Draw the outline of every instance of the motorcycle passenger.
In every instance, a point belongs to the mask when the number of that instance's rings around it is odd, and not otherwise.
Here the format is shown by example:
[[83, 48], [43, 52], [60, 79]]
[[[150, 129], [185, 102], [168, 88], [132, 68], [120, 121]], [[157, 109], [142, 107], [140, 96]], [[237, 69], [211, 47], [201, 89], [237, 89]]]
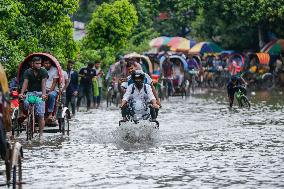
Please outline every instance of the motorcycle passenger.
[[127, 65], [128, 72], [129, 76], [128, 76], [126, 81], [124, 81], [121, 85], [122, 90], [122, 94], [124, 94], [128, 86], [134, 83], [134, 80], [132, 78], [132, 74], [136, 72], [141, 73], [143, 73], [145, 77], [144, 78], [144, 83], [150, 85], [153, 93], [156, 99], [158, 104], [160, 105], [160, 103], [158, 95], [155, 88], [152, 80], [150, 76], [142, 71], [143, 70], [136, 70], [135, 64], [132, 62], [128, 62]]
[[247, 85], [247, 84], [243, 78], [242, 77], [232, 76], [232, 77], [228, 83], [227, 86], [227, 91], [229, 102], [230, 107], [232, 107], [234, 100], [234, 96], [235, 92], [238, 92], [236, 91], [241, 90], [246, 96], [246, 88], [243, 86], [241, 85]]
[[[22, 88], [19, 97], [22, 98], [24, 97], [24, 93], [27, 89], [27, 96], [30, 94], [36, 94], [39, 96], [41, 95], [43, 99], [47, 99], [46, 90], [46, 82], [48, 77], [48, 73], [46, 69], [42, 68], [41, 67], [42, 59], [39, 57], [33, 57], [31, 61], [31, 68], [27, 69], [24, 73], [24, 80]], [[35, 104], [35, 108], [36, 114], [37, 115], [39, 119], [40, 135], [40, 139], [42, 139], [44, 126], [45, 126], [44, 113], [45, 115], [45, 101], [40, 101]], [[28, 110], [29, 105], [28, 98], [26, 98], [24, 102], [24, 110]], [[22, 115], [23, 118], [26, 115]]]
[[[150, 85], [144, 83], [145, 75], [143, 72], [135, 72], [133, 73], [132, 73], [131, 77], [134, 82], [134, 83], [129, 85], [127, 88], [126, 92], [123, 97], [121, 105], [122, 112], [123, 122], [127, 121], [127, 120], [126, 116], [130, 113], [127, 105], [129, 105], [130, 101], [134, 103], [139, 103], [146, 105], [150, 102], [152, 103], [152, 107], [150, 107], [151, 121], [156, 121], [156, 110], [154, 110], [159, 108], [159, 106], [153, 93]], [[144, 112], [145, 114], [148, 112]]]

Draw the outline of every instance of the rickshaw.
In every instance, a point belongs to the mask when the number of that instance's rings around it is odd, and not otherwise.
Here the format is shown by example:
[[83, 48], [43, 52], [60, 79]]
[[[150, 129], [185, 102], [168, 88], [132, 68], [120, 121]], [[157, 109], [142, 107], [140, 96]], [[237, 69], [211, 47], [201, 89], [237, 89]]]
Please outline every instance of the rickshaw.
[[253, 53], [248, 56], [249, 58], [248, 63], [247, 61], [246, 69], [243, 75], [244, 79], [246, 79], [250, 85], [256, 88], [268, 89], [272, 89], [275, 85], [274, 82], [274, 78], [273, 74], [269, 72], [269, 64], [271, 59], [269, 54], [267, 53]]
[[[166, 65], [165, 62], [166, 59], [163, 55], [160, 60], [160, 67], [162, 74], [162, 92], [164, 97], [168, 98], [168, 96], [181, 96], [183, 97], [188, 95], [189, 88], [189, 84], [185, 77], [185, 73], [186, 74], [188, 70], [188, 66], [186, 61], [183, 57], [176, 55], [173, 55], [169, 56], [170, 61], [170, 65]], [[165, 75], [165, 69], [170, 69], [171, 75]]]
[[7, 137], [7, 132], [11, 132], [11, 119], [10, 112], [9, 91], [8, 84], [5, 72], [1, 64], [0, 65], [0, 157], [5, 163], [6, 183], [0, 183], [0, 186], [10, 185], [12, 180], [13, 189], [14, 187], [15, 189], [17, 184], [21, 184], [22, 176], [22, 162], [23, 152], [21, 144], [18, 142], [14, 142], [10, 141], [9, 137]]
[[215, 81], [216, 87], [223, 88], [225, 87], [227, 83], [231, 76], [236, 75], [238, 75], [243, 71], [245, 63], [245, 59], [243, 55], [238, 53], [233, 53], [227, 56], [226, 64], [225, 62], [223, 69], [219, 72], [219, 77], [215, 78]]
[[[54, 110], [53, 115], [56, 116], [57, 120], [56, 122], [46, 123], [46, 127], [44, 128], [48, 127], [48, 129], [45, 129], [44, 132], [61, 132], [64, 136], [66, 131], [68, 136], [69, 134], [69, 125], [70, 113], [69, 109], [65, 106], [61, 100], [61, 93], [59, 93], [56, 101]], [[62, 69], [58, 61], [55, 57], [50, 54], [46, 53], [33, 53], [29, 55], [20, 63], [18, 70], [18, 79], [19, 87], [17, 88], [21, 89], [23, 82], [24, 78], [23, 77], [25, 71], [30, 68], [30, 62], [32, 58], [36, 56], [41, 57], [44, 59], [48, 59], [55, 68], [57, 68], [59, 77], [58, 83], [58, 87], [61, 91], [62, 87], [63, 78]], [[27, 122], [20, 123], [17, 130], [15, 131], [21, 130], [19, 131], [26, 130], [27, 140], [31, 140], [33, 137], [33, 135], [37, 129], [37, 123], [35, 118], [34, 111], [27, 111], [31, 113], [29, 114], [28, 115]], [[39, 100], [43, 100], [40, 98], [35, 98], [35, 96], [30, 96], [29, 100], [30, 104], [34, 104], [34, 103]], [[47, 108], [47, 102], [46, 104], [46, 110]], [[19, 110], [22, 111], [24, 110]]]
[[189, 86], [190, 90], [189, 91], [190, 93], [194, 93], [196, 88], [196, 87], [201, 86], [203, 79], [203, 69], [200, 55], [196, 54], [187, 54], [186, 57], [187, 64], [188, 66], [188, 70], [186, 74], [185, 75], [186, 80], [190, 81], [189, 82]]
[[137, 53], [133, 52], [135, 53], [131, 53], [124, 56], [125, 59], [138, 59], [140, 60], [136, 62], [139, 62], [142, 68], [143, 72], [148, 73], [146, 74], [151, 75], [153, 72], [153, 66], [149, 58], [150, 57], [144, 56], [146, 55], [141, 55]]
[[153, 73], [153, 67], [152, 63], [148, 57], [143, 55], [141, 55], [140, 60], [142, 61], [140, 61], [142, 68], [144, 72], [151, 76]]
[[213, 88], [216, 87], [220, 87], [219, 85], [219, 81], [218, 81], [221, 76], [221, 72], [223, 71], [223, 64], [224, 64], [221, 58], [221, 54], [219, 53], [205, 53], [203, 59], [204, 57], [204, 63], [203, 68], [204, 66], [204, 72], [203, 74], [204, 78], [204, 82], [205, 86]]
[[155, 53], [149, 53], [145, 54], [149, 59], [151, 63], [153, 68], [153, 72], [152, 72], [151, 76], [153, 83], [154, 86], [158, 94], [159, 98], [162, 98], [161, 85], [160, 80], [161, 78], [160, 63], [158, 56], [158, 54], [157, 53], [153, 54]]

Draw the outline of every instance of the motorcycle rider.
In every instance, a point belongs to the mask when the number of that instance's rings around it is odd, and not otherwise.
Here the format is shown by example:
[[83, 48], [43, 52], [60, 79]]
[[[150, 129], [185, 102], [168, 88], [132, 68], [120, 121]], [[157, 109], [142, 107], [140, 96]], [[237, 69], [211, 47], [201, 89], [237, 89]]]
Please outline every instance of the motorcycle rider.
[[142, 72], [140, 73], [144, 74], [144, 83], [150, 85], [153, 93], [157, 101], [157, 104], [160, 105], [161, 105], [161, 103], [157, 92], [154, 86], [153, 82], [151, 78], [148, 74], [144, 73], [143, 71], [136, 68], [134, 63], [132, 62], [128, 62], [127, 65], [128, 74], [129, 74], [127, 78], [125, 80], [125, 78], [120, 81], [122, 81], [120, 87], [122, 95], [123, 96], [126, 91], [127, 87], [133, 83], [135, 83], [134, 82], [132, 78], [132, 74], [136, 72]]
[[129, 110], [128, 106], [130, 103], [130, 101], [134, 103], [148, 104], [149, 102], [153, 105], [150, 107], [151, 121], [156, 121], [156, 109], [159, 109], [159, 104], [158, 106], [157, 101], [154, 95], [150, 85], [144, 83], [145, 75], [143, 72], [135, 72], [131, 74], [131, 77], [134, 82], [134, 83], [129, 85], [126, 90], [126, 92], [123, 97], [122, 102], [120, 106], [122, 110], [122, 115], [123, 119], [122, 122], [128, 121], [127, 120], [126, 116], [129, 114]]

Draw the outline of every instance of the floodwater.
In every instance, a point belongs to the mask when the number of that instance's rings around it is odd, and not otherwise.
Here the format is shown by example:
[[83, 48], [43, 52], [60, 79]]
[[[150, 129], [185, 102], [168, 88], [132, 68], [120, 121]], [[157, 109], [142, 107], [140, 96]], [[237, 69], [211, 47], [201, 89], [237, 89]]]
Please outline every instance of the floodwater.
[[[159, 115], [160, 127], [158, 131], [154, 129], [137, 128], [138, 136], [142, 140], [126, 141], [122, 136], [125, 131], [118, 128], [118, 122], [120, 118], [119, 110], [115, 108], [94, 110], [90, 113], [79, 112], [76, 118], [71, 123], [71, 132], [69, 137], [58, 134], [46, 134], [45, 142], [41, 146], [36, 142], [28, 143], [24, 141], [24, 136], [21, 141], [24, 146], [23, 178], [25, 183], [22, 187], [26, 189], [63, 188], [148, 188], [245, 188], [284, 188], [284, 122], [283, 109], [284, 105], [282, 92], [269, 93], [265, 92], [259, 92], [249, 97], [253, 104], [250, 110], [235, 108], [229, 111], [224, 94], [212, 91], [192, 96], [185, 100], [180, 97], [174, 97], [164, 103]], [[125, 130], [130, 129], [126, 125]]]

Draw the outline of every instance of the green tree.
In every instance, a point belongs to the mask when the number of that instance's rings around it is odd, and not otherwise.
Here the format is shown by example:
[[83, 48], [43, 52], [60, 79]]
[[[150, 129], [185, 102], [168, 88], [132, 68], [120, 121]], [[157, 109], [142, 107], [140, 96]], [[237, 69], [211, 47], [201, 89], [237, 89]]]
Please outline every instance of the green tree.
[[85, 46], [92, 49], [102, 49], [107, 46], [113, 47], [117, 50], [126, 45], [127, 39], [133, 31], [135, 25], [137, 24], [138, 20], [134, 6], [130, 4], [128, 0], [119, 0], [111, 4], [104, 3], [97, 8], [93, 15], [90, 23], [87, 27], [87, 35], [84, 41]]
[[12, 51], [19, 51], [19, 53], [4, 51], [6, 56], [7, 54], [14, 55], [19, 55], [19, 57], [14, 57], [14, 59], [5, 63], [5, 69], [14, 69], [8, 72], [10, 73], [16, 73], [16, 68], [23, 56], [27, 56], [29, 53], [47, 51], [53, 54], [59, 59], [61, 63], [65, 62], [67, 58], [75, 58], [78, 49], [76, 44], [73, 39], [73, 26], [69, 16], [78, 8], [78, 0], [63, 0], [59, 2], [56, 2], [52, 0], [32, 0], [28, 1], [22, 0], [7, 0], [1, 1], [0, 8], [0, 31], [2, 34], [1, 39], [2, 37], [1, 43], [6, 41], [6, 44], [12, 44], [12, 48], [8, 48]]
[[255, 49], [262, 46], [269, 40], [268, 33], [270, 31], [277, 33], [279, 36], [283, 36], [283, 31], [278, 29], [282, 27], [279, 23], [283, 22], [283, 18], [284, 11], [283, 6], [284, 0], [260, 0], [254, 1], [242, 0], [238, 1], [234, 0], [229, 1], [223, 0], [218, 0], [208, 1], [202, 0], [198, 16], [194, 23], [191, 25], [196, 35], [203, 38], [212, 39], [216, 39], [223, 44], [224, 47], [228, 47], [241, 49], [251, 47]]
[[103, 3], [102, 5], [98, 6], [96, 10], [93, 14], [92, 19], [87, 27], [87, 35], [83, 41], [83, 48], [90, 49], [99, 51], [102, 59], [108, 64], [113, 63], [116, 52], [118, 52], [128, 44], [128, 39], [131, 35], [138, 21], [135, 8], [128, 0], [118, 0], [111, 4]]

